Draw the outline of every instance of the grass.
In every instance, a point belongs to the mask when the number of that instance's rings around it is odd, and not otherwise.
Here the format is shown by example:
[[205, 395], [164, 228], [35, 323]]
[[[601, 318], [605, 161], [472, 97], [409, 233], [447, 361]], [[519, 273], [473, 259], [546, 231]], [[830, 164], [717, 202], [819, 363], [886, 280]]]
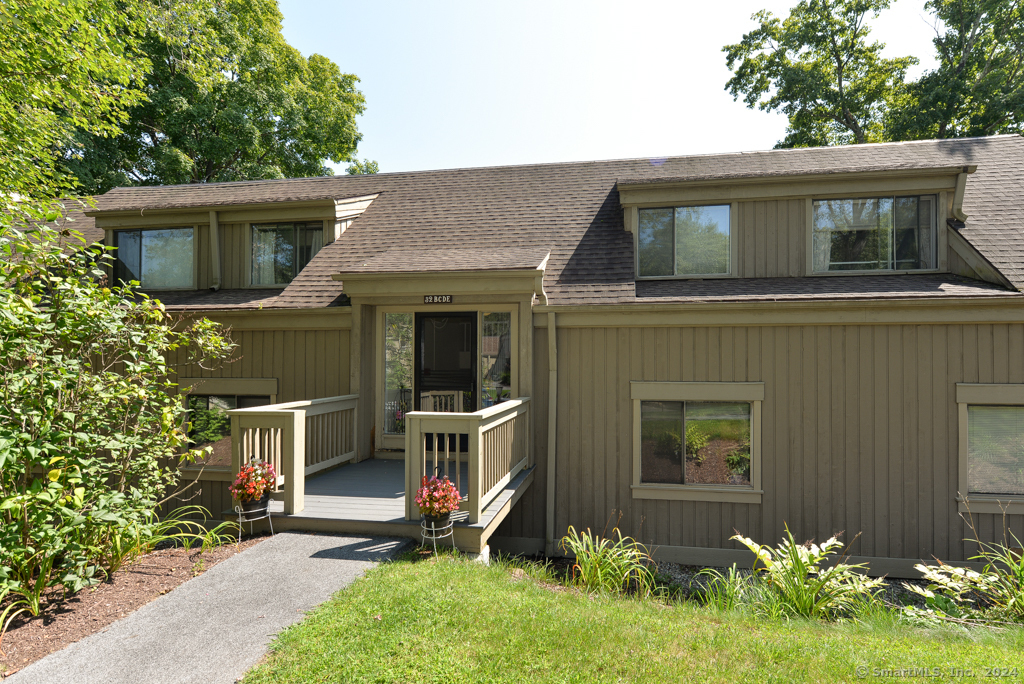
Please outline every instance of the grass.
[[999, 632], [983, 629], [923, 629], [900, 623], [892, 613], [877, 608], [857, 622], [830, 624], [802, 620], [768, 621], [688, 604], [667, 604], [656, 601], [589, 595], [555, 586], [550, 571], [540, 565], [499, 563], [489, 567], [463, 560], [443, 557], [438, 561], [399, 561], [378, 567], [281, 634], [267, 660], [247, 674], [245, 683], [284, 682], [636, 682], [660, 681], [683, 682], [827, 682], [860, 681], [857, 668], [941, 667], [944, 678], [951, 667], [971, 669], [984, 679], [987, 666], [1019, 667], [1024, 631], [1016, 629]]

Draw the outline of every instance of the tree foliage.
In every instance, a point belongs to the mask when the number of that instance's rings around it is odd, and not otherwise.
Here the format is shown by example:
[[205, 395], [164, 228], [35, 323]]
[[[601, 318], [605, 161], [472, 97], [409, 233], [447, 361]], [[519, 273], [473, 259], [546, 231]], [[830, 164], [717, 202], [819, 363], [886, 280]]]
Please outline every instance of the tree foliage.
[[883, 43], [869, 41], [868, 21], [890, 6], [889, 0], [803, 0], [782, 20], [763, 10], [753, 17], [760, 25], [737, 44], [724, 46], [732, 76], [725, 88], [750, 107], [783, 112], [789, 119], [787, 134], [777, 147], [792, 147], [931, 138], [962, 137], [1024, 131], [1024, 0], [929, 0], [924, 7], [934, 15], [938, 66], [911, 82], [906, 79], [907, 68], [919, 61], [914, 57], [882, 58]]
[[900, 88], [907, 68], [917, 61], [911, 57], [887, 59], [880, 56], [885, 44], [868, 41], [869, 31], [867, 20], [889, 6], [889, 0], [803, 0], [782, 21], [765, 10], [753, 16], [761, 24], [738, 44], [726, 46], [727, 62], [734, 75], [725, 86], [735, 98], [742, 98], [749, 107], [782, 112], [790, 119], [787, 135], [780, 147], [861, 143], [879, 140], [883, 137], [880, 123], [884, 104]]
[[347, 173], [350, 175], [371, 175], [379, 172], [379, 166], [377, 162], [372, 160], [365, 159], [361, 161], [355, 160], [347, 169]]
[[12, 592], [35, 613], [45, 589], [57, 583], [72, 592], [117, 568], [126, 551], [125, 540], [158, 523], [154, 511], [178, 480], [179, 451], [186, 446], [185, 409], [174, 391], [167, 355], [181, 349], [187, 362], [207, 366], [229, 356], [234, 346], [218, 325], [206, 320], [174, 321], [159, 302], [134, 293], [132, 286], [105, 287], [101, 269], [110, 259], [101, 246], [86, 248], [79, 234], [44, 223], [27, 232], [0, 224], [0, 537], [0, 599]]
[[137, 87], [139, 78], [149, 67], [148, 60], [139, 50], [140, 16], [131, 0], [5, 0], [0, 5], [0, 189], [0, 210], [9, 210], [13, 196], [48, 198], [64, 194], [72, 184], [55, 171], [55, 159], [76, 130], [99, 138], [112, 135], [126, 119], [126, 109], [142, 100], [143, 94]]
[[148, 99], [130, 108], [128, 119], [117, 136], [98, 136], [85, 129], [75, 145], [66, 150], [66, 168], [81, 180], [85, 190], [96, 194], [117, 185], [172, 184], [322, 175], [332, 173], [323, 161], [351, 161], [361, 138], [354, 118], [364, 110], [364, 98], [356, 87], [358, 80], [321, 55], [302, 56], [281, 34], [282, 17], [275, 0], [182, 0], [164, 8], [157, 2], [139, 46], [152, 65], [139, 84]]
[[897, 140], [980, 136], [1001, 133], [1024, 132], [1024, 0], [930, 0], [926, 6], [936, 17], [935, 47], [938, 67], [926, 73], [890, 106], [887, 127], [888, 139]]

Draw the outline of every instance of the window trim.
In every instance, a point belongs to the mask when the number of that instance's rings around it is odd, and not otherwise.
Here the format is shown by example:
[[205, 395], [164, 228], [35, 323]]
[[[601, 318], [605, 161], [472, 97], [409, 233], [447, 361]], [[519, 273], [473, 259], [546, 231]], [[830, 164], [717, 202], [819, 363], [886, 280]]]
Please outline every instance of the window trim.
[[958, 412], [958, 486], [956, 499], [959, 512], [977, 514], [1024, 514], [1024, 495], [969, 494], [969, 486], [968, 453], [969, 449], [968, 430], [968, 406], [973, 405], [1024, 406], [1024, 384], [1002, 384], [956, 383], [956, 400]]
[[[298, 224], [296, 223], [310, 224], [320, 222], [322, 226], [322, 242], [321, 251], [336, 239], [339, 234], [339, 225], [344, 222], [351, 224], [351, 219], [342, 219], [335, 221], [324, 219], [295, 219], [287, 220], [249, 221], [244, 223], [245, 231], [243, 263], [244, 273], [243, 281], [247, 289], [272, 289], [283, 290], [291, 283], [273, 284], [253, 284], [252, 271], [253, 225], [279, 225], [285, 223]], [[329, 224], [332, 228], [328, 228]], [[342, 233], [344, 229], [340, 229]]]
[[[761, 442], [761, 414], [765, 391], [763, 382], [656, 382], [630, 381], [630, 394], [633, 406], [632, 425], [632, 475], [631, 492], [634, 499], [680, 500], [758, 504], [762, 503]], [[641, 401], [712, 401], [749, 402], [751, 406], [751, 483], [750, 487], [731, 485], [645, 484], [641, 482]]]
[[[834, 277], [876, 275], [905, 275], [939, 273], [948, 272], [948, 247], [947, 232], [944, 228], [949, 217], [949, 208], [950, 194], [943, 190], [894, 191], [890, 194], [885, 188], [872, 192], [856, 192], [839, 195], [831, 193], [806, 197], [805, 212], [805, 276], [810, 277]], [[936, 268], [915, 270], [865, 270], [815, 271], [813, 259], [813, 240], [814, 236], [813, 209], [814, 201], [849, 199], [866, 199], [882, 197], [918, 197], [932, 195], [936, 197], [935, 225]]]
[[115, 261], [111, 266], [111, 282], [117, 279], [119, 257], [117, 252], [119, 239], [118, 234], [125, 232], [143, 232], [159, 230], [191, 229], [193, 246], [192, 265], [193, 275], [191, 287], [146, 287], [140, 284], [139, 289], [144, 292], [166, 292], [194, 290], [199, 290], [200, 268], [200, 246], [201, 238], [198, 224], [178, 224], [165, 226], [129, 227], [118, 228], [111, 231], [111, 245], [117, 248], [113, 252]]
[[[691, 280], [736, 278], [739, 255], [737, 236], [738, 216], [738, 202], [722, 201], [709, 202], [693, 202], [633, 207], [636, 212], [637, 224], [633, 231], [634, 253], [634, 274], [635, 280], [651, 281], [664, 280]], [[640, 276], [639, 271], [639, 211], [644, 209], [704, 207], [705, 206], [729, 206], [729, 269], [727, 273], [715, 274], [680, 274], [664, 276]], [[675, 268], [675, 253], [673, 253], [673, 268]]]

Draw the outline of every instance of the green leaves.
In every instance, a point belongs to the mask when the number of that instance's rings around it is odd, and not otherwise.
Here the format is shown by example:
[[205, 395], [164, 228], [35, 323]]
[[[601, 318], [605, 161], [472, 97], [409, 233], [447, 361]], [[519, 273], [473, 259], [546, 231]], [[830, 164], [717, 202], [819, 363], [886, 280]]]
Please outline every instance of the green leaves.
[[936, 27], [935, 47], [939, 66], [910, 83], [906, 79], [907, 68], [919, 62], [915, 57], [883, 58], [884, 43], [870, 42], [867, 22], [889, 7], [890, 0], [803, 0], [782, 20], [765, 11], [753, 15], [759, 26], [734, 45], [723, 47], [732, 76], [725, 88], [752, 108], [785, 113], [790, 121], [786, 136], [776, 147], [794, 147], [933, 138], [979, 136], [1024, 131], [1024, 0], [929, 0], [924, 7], [933, 14]]
[[144, 94], [134, 86], [148, 67], [146, 57], [138, 52], [138, 17], [136, 0], [14, 0], [0, 4], [0, 80], [5, 85], [0, 90], [0, 207], [7, 207], [14, 193], [33, 198], [51, 198], [69, 190], [71, 183], [54, 170], [59, 149], [69, 146], [76, 130], [103, 137], [114, 134], [125, 119], [125, 110], [141, 100]]
[[42, 224], [30, 236], [0, 224], [0, 254], [19, 254], [18, 258], [0, 262], [0, 320], [0, 593], [7, 589], [24, 597], [33, 613], [44, 590], [58, 580], [71, 589], [95, 581], [96, 571], [112, 572], [115, 556], [109, 550], [123, 535], [153, 521], [155, 508], [177, 483], [178, 448], [183, 440], [184, 408], [169, 379], [175, 368], [167, 361], [172, 348], [188, 348], [190, 361], [209, 367], [230, 354], [235, 347], [215, 323], [174, 321], [156, 300], [135, 297], [130, 287], [108, 288], [91, 273], [111, 259], [103, 248], [68, 249], [65, 231]]
[[888, 7], [890, 0], [804, 0], [792, 9], [789, 17], [781, 21], [765, 10], [753, 16], [761, 24], [738, 44], [725, 46], [728, 67], [735, 73], [725, 86], [736, 99], [742, 98], [748, 107], [785, 113], [789, 119], [788, 135], [777, 147], [791, 147], [872, 142], [882, 139], [881, 121], [884, 104], [901, 89], [907, 68], [918, 61], [912, 57], [889, 59], [880, 56], [885, 44], [868, 41], [869, 29], [865, 21]]
[[364, 110], [364, 98], [357, 88], [358, 80], [321, 55], [303, 56], [281, 36], [281, 15], [275, 0], [184, 0], [167, 5], [157, 2], [140, 45], [153, 66], [143, 81], [148, 100], [133, 107], [120, 135], [106, 136], [85, 131], [77, 138], [78, 152], [67, 159], [67, 169], [76, 175], [90, 192], [102, 192], [116, 185], [165, 184], [326, 175], [331, 173], [324, 160], [350, 161], [361, 138], [354, 118]]

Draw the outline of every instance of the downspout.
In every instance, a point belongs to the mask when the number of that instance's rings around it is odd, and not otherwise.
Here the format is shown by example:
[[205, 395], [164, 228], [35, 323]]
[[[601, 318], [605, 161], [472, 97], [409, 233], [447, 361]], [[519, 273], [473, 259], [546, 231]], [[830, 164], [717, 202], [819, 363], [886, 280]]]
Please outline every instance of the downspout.
[[219, 219], [217, 211], [210, 211], [210, 237], [211, 281], [210, 290], [217, 291], [221, 288], [222, 282], [222, 276], [220, 250], [220, 242]]
[[960, 222], [965, 222], [968, 217], [963, 211], [962, 206], [968, 174], [974, 170], [969, 167], [964, 167], [962, 172], [958, 174], [954, 192], [951, 212], [953, 217]]
[[548, 319], [547, 323], [549, 380], [548, 405], [547, 466], [546, 537], [546, 545], [545, 550], [546, 556], [553, 556], [555, 549], [555, 506], [556, 446], [557, 390], [557, 379], [556, 314], [548, 311]]

